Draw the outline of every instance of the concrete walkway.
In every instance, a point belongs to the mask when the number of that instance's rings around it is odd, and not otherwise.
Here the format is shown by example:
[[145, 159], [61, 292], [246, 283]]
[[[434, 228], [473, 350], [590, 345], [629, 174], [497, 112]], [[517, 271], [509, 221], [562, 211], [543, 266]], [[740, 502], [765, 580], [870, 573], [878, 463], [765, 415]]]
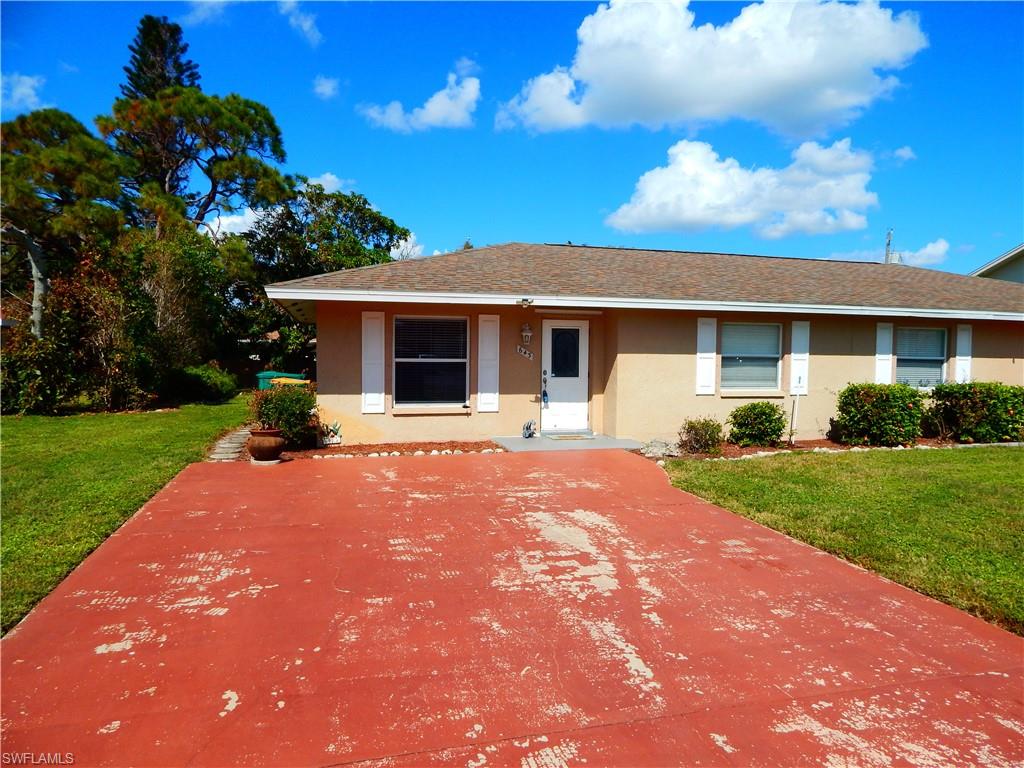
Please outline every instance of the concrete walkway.
[[211, 450], [206, 460], [210, 462], [233, 462], [238, 460], [250, 434], [249, 427], [242, 427], [220, 438]]
[[95, 552], [1, 642], [3, 752], [73, 754], [75, 765], [304, 766], [348, 765], [399, 766], [756, 766], [1020, 765], [1024, 758], [1024, 639], [674, 489], [654, 463], [622, 450], [290, 461], [275, 467], [200, 462], [187, 468]]
[[556, 438], [548, 435], [540, 434], [532, 438], [514, 437], [496, 437], [491, 439], [509, 452], [558, 451], [568, 451], [614, 449], [634, 450], [641, 447], [642, 443], [633, 440], [613, 438], [605, 435], [594, 435], [588, 438]]

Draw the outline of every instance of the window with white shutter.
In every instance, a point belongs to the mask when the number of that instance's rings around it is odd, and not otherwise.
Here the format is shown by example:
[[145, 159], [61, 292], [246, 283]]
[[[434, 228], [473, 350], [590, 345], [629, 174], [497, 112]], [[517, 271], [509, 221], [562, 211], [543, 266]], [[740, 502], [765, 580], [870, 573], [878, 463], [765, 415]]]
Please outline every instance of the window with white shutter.
[[395, 318], [394, 339], [394, 401], [396, 405], [465, 405], [468, 401], [468, 318], [417, 317], [413, 318]]
[[897, 328], [895, 336], [896, 382], [919, 388], [930, 388], [944, 381], [946, 357], [946, 329], [926, 328]]
[[721, 386], [723, 390], [730, 389], [753, 390], [757, 389], [776, 390], [780, 388], [781, 326], [777, 324], [724, 323], [722, 327], [721, 353], [722, 357]]

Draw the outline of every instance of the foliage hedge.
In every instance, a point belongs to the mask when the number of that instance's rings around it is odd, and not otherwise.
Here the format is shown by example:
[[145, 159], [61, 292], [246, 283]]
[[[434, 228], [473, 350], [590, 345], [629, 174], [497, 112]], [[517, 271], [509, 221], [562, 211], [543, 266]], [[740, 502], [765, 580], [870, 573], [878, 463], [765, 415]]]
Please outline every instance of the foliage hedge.
[[717, 454], [721, 452], [721, 445], [724, 439], [724, 429], [722, 424], [712, 417], [685, 420], [679, 432], [679, 447], [683, 452], [695, 454]]
[[834, 422], [835, 436], [840, 442], [855, 445], [896, 446], [914, 443], [921, 434], [921, 426], [924, 409], [924, 395], [917, 389], [905, 384], [850, 384], [840, 392], [837, 405], [837, 416]]
[[730, 426], [729, 441], [742, 447], [751, 446], [774, 446], [780, 443], [786, 427], [785, 411], [778, 404], [765, 401], [759, 401], [740, 406], [732, 411], [727, 421]]
[[251, 394], [249, 404], [251, 420], [261, 429], [280, 429], [288, 445], [296, 448], [313, 447], [321, 428], [316, 402], [315, 390], [312, 385], [278, 385], [268, 390], [257, 390]]
[[990, 382], [977, 382], [958, 384], [941, 384], [934, 387], [931, 393], [932, 403], [928, 413], [929, 419], [935, 426], [940, 437], [949, 437], [960, 442], [983, 442], [988, 443], [1024, 440], [1024, 386], [1014, 386]]
[[233, 397], [238, 390], [238, 383], [234, 376], [215, 364], [207, 364], [198, 366], [191, 366], [170, 372], [166, 378], [163, 394], [165, 400], [176, 402], [201, 402], [210, 403], [225, 402]]

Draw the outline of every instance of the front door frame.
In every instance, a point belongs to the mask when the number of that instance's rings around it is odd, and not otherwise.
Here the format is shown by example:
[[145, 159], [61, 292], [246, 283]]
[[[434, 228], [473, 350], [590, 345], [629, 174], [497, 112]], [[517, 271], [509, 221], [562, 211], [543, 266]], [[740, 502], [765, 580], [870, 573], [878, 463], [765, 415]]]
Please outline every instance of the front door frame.
[[[590, 320], [578, 319], [544, 319], [542, 323], [541, 380], [542, 393], [547, 388], [549, 395], [549, 402], [545, 404], [542, 396], [540, 426], [542, 432], [550, 432], [565, 431], [569, 432], [588, 431], [591, 427], [590, 409], [589, 340]], [[579, 377], [583, 400], [563, 401], [569, 404], [575, 404], [578, 418], [572, 422], [571, 426], [556, 426], [551, 423], [552, 413], [550, 409], [553, 397], [565, 394], [559, 391], [558, 382], [553, 382], [549, 375], [546, 387], [544, 381], [545, 371], [550, 372], [551, 332], [552, 328], [576, 328], [580, 329], [579, 360]], [[545, 418], [548, 414], [547, 423]]]

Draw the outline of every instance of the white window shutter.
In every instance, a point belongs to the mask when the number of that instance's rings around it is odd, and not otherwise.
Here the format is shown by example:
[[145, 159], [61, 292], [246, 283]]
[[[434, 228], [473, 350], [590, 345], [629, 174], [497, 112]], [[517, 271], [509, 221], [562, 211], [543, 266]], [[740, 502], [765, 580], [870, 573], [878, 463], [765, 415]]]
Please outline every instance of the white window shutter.
[[968, 324], [957, 325], [956, 336], [955, 382], [960, 383], [967, 383], [971, 381], [972, 335], [972, 326]]
[[385, 413], [384, 385], [385, 357], [384, 349], [385, 343], [384, 312], [362, 312], [362, 365], [361, 369], [362, 383], [362, 413]]
[[479, 330], [478, 340], [477, 379], [478, 383], [477, 412], [497, 412], [499, 408], [499, 366], [500, 344], [500, 317], [496, 315], [486, 315], [480, 314], [478, 321]]
[[892, 323], [878, 323], [876, 333], [875, 384], [893, 384], [893, 344], [894, 328]]
[[808, 395], [809, 353], [809, 321], [793, 321], [791, 325], [790, 391], [790, 395]]
[[715, 318], [698, 318], [697, 337], [696, 372], [696, 395], [714, 395], [716, 391], [716, 380], [717, 322]]

